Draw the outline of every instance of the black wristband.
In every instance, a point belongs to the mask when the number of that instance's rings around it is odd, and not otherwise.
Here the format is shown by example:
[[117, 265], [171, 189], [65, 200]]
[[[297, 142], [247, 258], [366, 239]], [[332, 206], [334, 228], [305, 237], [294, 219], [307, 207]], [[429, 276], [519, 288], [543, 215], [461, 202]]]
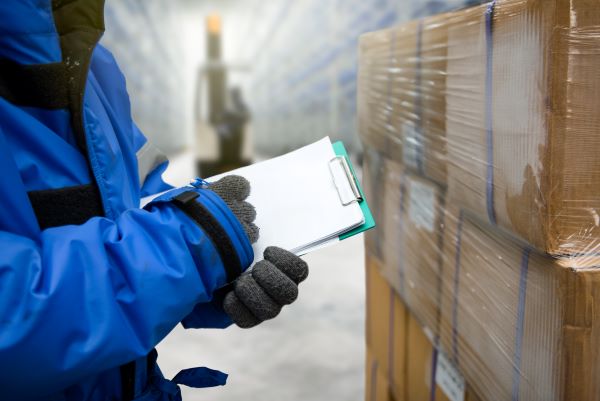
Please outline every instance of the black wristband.
[[231, 240], [224, 229], [218, 221], [203, 205], [195, 200], [201, 195], [193, 191], [188, 191], [180, 194], [171, 201], [177, 207], [181, 210], [197, 224], [208, 236], [217, 250], [220, 256], [225, 269], [228, 284], [233, 281], [242, 274], [242, 267], [239, 257]]

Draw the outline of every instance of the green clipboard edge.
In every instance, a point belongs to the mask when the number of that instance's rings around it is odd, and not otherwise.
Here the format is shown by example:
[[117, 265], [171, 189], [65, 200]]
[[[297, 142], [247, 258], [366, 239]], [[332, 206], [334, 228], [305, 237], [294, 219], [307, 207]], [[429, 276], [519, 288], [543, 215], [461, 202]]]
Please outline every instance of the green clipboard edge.
[[365, 219], [364, 224], [350, 231], [339, 236], [341, 241], [376, 227], [376, 223], [369, 207], [361, 185], [356, 178], [356, 174], [343, 143], [339, 141], [332, 144], [333, 149], [336, 155], [345, 157], [347, 162], [354, 177], [359, 191], [363, 200], [359, 204]]

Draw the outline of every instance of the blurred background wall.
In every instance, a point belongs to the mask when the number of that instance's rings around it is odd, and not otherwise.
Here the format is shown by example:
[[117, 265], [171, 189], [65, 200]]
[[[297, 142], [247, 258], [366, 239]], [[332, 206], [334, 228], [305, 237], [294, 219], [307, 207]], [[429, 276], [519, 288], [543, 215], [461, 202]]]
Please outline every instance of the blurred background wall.
[[132, 111], [136, 122], [143, 132], [150, 137], [165, 151], [172, 154], [186, 147], [193, 141], [191, 122], [184, 92], [186, 81], [185, 66], [193, 62], [184, 52], [185, 36], [178, 23], [182, 10], [176, 2], [164, 0], [108, 0], [105, 7], [106, 33], [101, 43], [108, 47], [116, 57], [118, 62], [126, 77], [128, 90], [132, 100]]
[[350, 150], [355, 152], [360, 149], [355, 124], [357, 39], [360, 34], [411, 19], [480, 2], [469, 0], [133, 0], [106, 0], [106, 33], [102, 41], [115, 55], [126, 76], [135, 120], [145, 133], [167, 152], [173, 154], [186, 148], [195, 148], [202, 152], [216, 152], [214, 140], [201, 134], [206, 117], [206, 99], [196, 99], [206, 77], [203, 73], [206, 69], [206, 15], [219, 14], [222, 20], [222, 40], [223, 62], [227, 70], [227, 87], [240, 87], [252, 114], [251, 134], [254, 150], [265, 156], [279, 154], [327, 135], [344, 140]]

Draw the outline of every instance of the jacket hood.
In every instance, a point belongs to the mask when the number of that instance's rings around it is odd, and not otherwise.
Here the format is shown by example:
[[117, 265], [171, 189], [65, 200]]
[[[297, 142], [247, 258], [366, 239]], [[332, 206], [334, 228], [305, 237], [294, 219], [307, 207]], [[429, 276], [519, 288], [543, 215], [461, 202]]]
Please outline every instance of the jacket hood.
[[60, 62], [62, 58], [61, 47], [61, 25], [70, 29], [89, 26], [103, 30], [103, 0], [0, 0], [0, 59], [7, 59], [22, 64], [42, 64]]
[[51, 0], [1, 0], [0, 5], [0, 58], [7, 59], [23, 64], [39, 64], [57, 62], [61, 60], [60, 40], [54, 23]]

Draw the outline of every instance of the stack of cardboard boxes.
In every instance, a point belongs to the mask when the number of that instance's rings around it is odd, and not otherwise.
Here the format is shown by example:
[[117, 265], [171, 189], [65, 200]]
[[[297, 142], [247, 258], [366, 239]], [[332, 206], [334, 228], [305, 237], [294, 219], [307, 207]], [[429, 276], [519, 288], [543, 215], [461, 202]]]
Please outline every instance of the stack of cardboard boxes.
[[[416, 401], [425, 400], [452, 401], [459, 394], [465, 399], [471, 401], [480, 401], [460, 376], [453, 372], [453, 367], [443, 366], [444, 361], [435, 344], [435, 339], [432, 332], [424, 329], [420, 322], [410, 314], [400, 297], [381, 274], [381, 265], [377, 259], [369, 256], [367, 260], [367, 290], [369, 294], [367, 305], [367, 323], [366, 327], [367, 345], [366, 378], [367, 376], [366, 399], [370, 401], [394, 401], [401, 400]], [[448, 375], [443, 379], [457, 382], [453, 383], [440, 382], [440, 375]]]
[[[600, 8], [595, 0], [498, 0], [485, 5], [441, 15], [363, 36], [360, 42], [359, 96], [359, 126], [365, 149], [365, 187], [380, 226], [367, 236], [368, 270], [368, 399], [418, 400], [479, 398], [484, 401], [507, 400], [600, 400], [600, 156], [600, 19]], [[417, 331], [427, 340], [418, 347]], [[467, 383], [461, 391], [460, 377]]]

